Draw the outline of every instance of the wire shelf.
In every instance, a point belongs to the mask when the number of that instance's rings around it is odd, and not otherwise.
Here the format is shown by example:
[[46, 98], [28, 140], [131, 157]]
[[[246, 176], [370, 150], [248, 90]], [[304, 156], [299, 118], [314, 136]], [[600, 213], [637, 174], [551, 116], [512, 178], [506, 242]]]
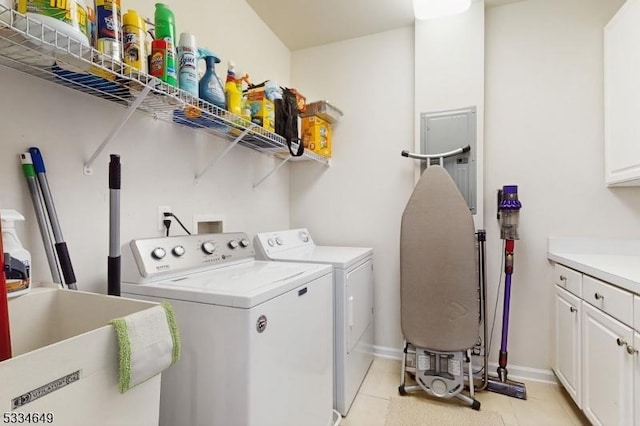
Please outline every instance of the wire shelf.
[[[137, 103], [137, 109], [164, 121], [215, 135], [260, 152], [285, 157], [290, 155], [284, 138], [225, 110], [191, 95], [187, 92], [169, 85], [158, 79], [118, 61], [114, 61], [100, 52], [32, 18], [0, 5], [0, 65], [100, 98], [116, 103], [128, 108]], [[287, 160], [312, 160], [328, 165], [329, 159], [306, 150], [302, 157], [292, 157]], [[145, 96], [142, 100], [135, 101], [139, 96]], [[242, 139], [236, 139], [244, 133]], [[292, 148], [297, 149], [295, 142]]]

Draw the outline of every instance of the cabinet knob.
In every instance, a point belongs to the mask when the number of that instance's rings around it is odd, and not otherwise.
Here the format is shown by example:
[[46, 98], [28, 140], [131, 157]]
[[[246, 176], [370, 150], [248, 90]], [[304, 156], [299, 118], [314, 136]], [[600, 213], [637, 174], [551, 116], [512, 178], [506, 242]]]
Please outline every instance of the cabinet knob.
[[573, 312], [577, 312], [577, 309], [575, 307], [571, 306], [570, 308], [570, 312], [575, 313]]
[[600, 295], [602, 294], [596, 292], [594, 296], [596, 300], [604, 299], [604, 295]]
[[560, 281], [565, 281], [567, 280], [566, 276], [562, 275], [559, 276]]
[[618, 338], [617, 337], [616, 342], [618, 346], [622, 346], [627, 345], [627, 343], [624, 339]]
[[639, 352], [638, 351], [638, 350], [631, 346], [627, 345], [627, 350], [628, 354], [633, 355]]

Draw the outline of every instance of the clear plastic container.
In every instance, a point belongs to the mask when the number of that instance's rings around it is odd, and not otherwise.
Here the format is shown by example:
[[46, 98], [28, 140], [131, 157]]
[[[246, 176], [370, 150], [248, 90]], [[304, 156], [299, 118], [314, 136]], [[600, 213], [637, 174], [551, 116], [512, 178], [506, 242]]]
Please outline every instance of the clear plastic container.
[[317, 102], [308, 103], [306, 107], [306, 111], [299, 115], [303, 117], [313, 116], [317, 116], [325, 120], [330, 123], [334, 123], [339, 120], [339, 118], [343, 116], [343, 112], [339, 109], [332, 105], [327, 101], [315, 101]]

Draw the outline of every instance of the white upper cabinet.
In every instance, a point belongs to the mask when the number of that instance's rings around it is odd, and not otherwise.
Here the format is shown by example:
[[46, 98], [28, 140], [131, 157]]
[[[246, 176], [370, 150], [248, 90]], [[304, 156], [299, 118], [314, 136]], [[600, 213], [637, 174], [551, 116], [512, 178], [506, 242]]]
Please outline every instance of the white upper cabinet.
[[604, 104], [605, 120], [605, 165], [606, 183], [610, 186], [640, 186], [640, 0], [628, 0], [605, 27], [604, 32], [604, 90], [605, 100]]

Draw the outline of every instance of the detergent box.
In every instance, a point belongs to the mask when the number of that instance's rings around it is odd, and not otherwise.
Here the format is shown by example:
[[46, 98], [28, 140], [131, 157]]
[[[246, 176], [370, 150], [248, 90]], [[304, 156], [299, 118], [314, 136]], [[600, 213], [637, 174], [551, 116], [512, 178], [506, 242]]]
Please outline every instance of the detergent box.
[[273, 101], [269, 100], [265, 95], [264, 87], [259, 87], [250, 89], [247, 92], [247, 99], [246, 103], [251, 113], [251, 121], [263, 127], [268, 131], [272, 132], [275, 131], [275, 109]]
[[301, 132], [302, 136], [302, 140], [305, 148], [320, 155], [330, 158], [332, 154], [332, 131], [331, 124], [325, 120], [317, 116], [308, 116], [302, 118]]

